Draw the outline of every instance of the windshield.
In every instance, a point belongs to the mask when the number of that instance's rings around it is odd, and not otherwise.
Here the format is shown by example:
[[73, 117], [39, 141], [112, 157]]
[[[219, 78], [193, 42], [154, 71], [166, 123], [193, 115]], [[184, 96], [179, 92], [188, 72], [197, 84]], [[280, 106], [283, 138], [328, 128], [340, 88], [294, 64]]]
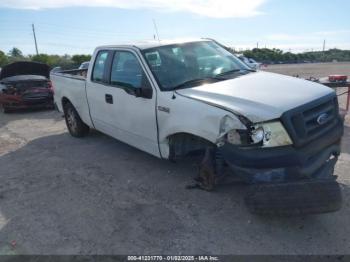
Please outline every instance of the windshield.
[[[204, 41], [202, 42], [194, 42], [163, 46], [144, 50], [143, 54], [161, 89], [165, 91], [173, 90], [179, 87], [183, 88], [201, 84], [200, 80], [207, 81], [210, 79], [217, 81], [222, 81], [235, 76], [239, 75], [241, 71], [247, 72], [251, 69], [244, 64], [239, 59], [217, 44], [211, 41]], [[191, 85], [183, 85], [186, 83], [191, 83]]]

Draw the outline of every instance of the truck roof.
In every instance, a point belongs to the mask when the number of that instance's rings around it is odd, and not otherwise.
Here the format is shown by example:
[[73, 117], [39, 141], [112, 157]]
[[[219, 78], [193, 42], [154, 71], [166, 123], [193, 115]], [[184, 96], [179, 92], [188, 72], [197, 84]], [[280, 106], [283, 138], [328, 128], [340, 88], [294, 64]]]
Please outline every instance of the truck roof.
[[97, 48], [108, 48], [127, 47], [134, 47], [138, 48], [142, 50], [152, 48], [169, 45], [176, 44], [180, 44], [192, 42], [197, 42], [212, 41], [208, 39], [174, 39], [172, 40], [162, 40], [158, 41], [154, 40], [148, 41], [139, 41], [123, 43], [115, 45], [110, 45], [100, 46]]

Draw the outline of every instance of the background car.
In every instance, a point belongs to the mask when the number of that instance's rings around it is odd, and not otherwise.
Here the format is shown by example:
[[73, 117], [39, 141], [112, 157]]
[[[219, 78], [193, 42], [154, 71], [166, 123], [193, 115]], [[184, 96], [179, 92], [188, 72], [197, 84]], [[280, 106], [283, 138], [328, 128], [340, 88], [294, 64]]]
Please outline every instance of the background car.
[[0, 73], [0, 104], [3, 112], [7, 113], [13, 110], [28, 108], [54, 108], [53, 97], [53, 90], [51, 82], [49, 78], [50, 67], [46, 64], [34, 62], [21, 61], [19, 62], [12, 63], [3, 67]]
[[253, 69], [257, 70], [261, 68], [262, 63], [260, 63], [251, 58], [248, 58], [241, 54], [242, 55], [237, 55], [238, 58], [247, 65]]
[[88, 60], [87, 62], [83, 62], [79, 67], [78, 69], [88, 69], [89, 65], [89, 64]]

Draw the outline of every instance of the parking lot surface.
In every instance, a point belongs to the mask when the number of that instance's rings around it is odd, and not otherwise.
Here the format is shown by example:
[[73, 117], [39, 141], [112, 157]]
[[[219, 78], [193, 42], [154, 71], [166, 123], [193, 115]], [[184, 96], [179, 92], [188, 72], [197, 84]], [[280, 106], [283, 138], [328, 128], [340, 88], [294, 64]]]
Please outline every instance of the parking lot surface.
[[203, 191], [185, 189], [196, 173], [196, 168], [190, 161], [174, 164], [154, 157], [95, 131], [85, 138], [79, 139], [71, 137], [67, 132], [64, 121], [60, 114], [54, 111], [31, 111], [0, 115], [0, 254], [270, 254], [349, 254], [350, 247], [350, 118], [347, 119], [342, 147], [343, 152], [337, 165], [336, 172], [342, 185], [344, 204], [339, 212], [329, 214], [292, 218], [270, 218], [251, 215], [242, 201], [247, 186], [234, 184], [224, 185], [211, 193]]

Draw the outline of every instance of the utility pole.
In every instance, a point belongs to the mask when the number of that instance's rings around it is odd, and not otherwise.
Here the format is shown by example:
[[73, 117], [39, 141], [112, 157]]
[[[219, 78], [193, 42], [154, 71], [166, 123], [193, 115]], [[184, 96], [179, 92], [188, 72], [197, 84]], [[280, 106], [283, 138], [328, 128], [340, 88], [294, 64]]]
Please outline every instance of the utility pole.
[[37, 43], [36, 37], [34, 24], [32, 24], [33, 35], [35, 44], [36, 52], [37, 55], [39, 55]]
[[322, 56], [324, 62], [325, 60], [325, 56], [326, 44], [326, 40], [324, 40], [323, 43], [323, 49]]
[[153, 22], [156, 34], [159, 44], [160, 42], [160, 40], [157, 26], [155, 19], [153, 19]]
[[326, 40], [324, 40], [323, 43], [323, 52], [325, 52], [326, 44]]

